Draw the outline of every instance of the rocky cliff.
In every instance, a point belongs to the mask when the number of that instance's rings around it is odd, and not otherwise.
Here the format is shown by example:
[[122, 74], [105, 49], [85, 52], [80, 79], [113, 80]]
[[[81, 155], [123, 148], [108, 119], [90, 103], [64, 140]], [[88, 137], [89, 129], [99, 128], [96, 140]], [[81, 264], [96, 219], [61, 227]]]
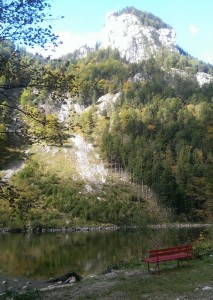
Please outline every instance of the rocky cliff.
[[[108, 15], [106, 19], [105, 25], [100, 35], [99, 45], [101, 49], [105, 49], [109, 47], [113, 49], [117, 49], [119, 52], [121, 57], [130, 63], [139, 63], [140, 61], [148, 59], [152, 56], [165, 49], [172, 52], [180, 53], [181, 49], [176, 43], [176, 33], [174, 29], [159, 18], [149, 13], [143, 12], [132, 7], [124, 9], [120, 12], [114, 12]], [[198, 72], [194, 74], [194, 78], [200, 86], [211, 83], [213, 80], [213, 76], [204, 72]], [[85, 45], [80, 48], [78, 54], [80, 58], [87, 56], [87, 54], [95, 50]], [[176, 74], [187, 79], [188, 75], [184, 70], [182, 70], [171, 68], [171, 75]], [[141, 74], [139, 74], [140, 78]]]
[[129, 63], [136, 63], [143, 59], [147, 59], [157, 51], [163, 47], [165, 47], [172, 51], [177, 51], [176, 44], [176, 33], [174, 29], [170, 28], [161, 28], [157, 29], [151, 26], [147, 26], [143, 25], [138, 17], [132, 14], [123, 13], [125, 14], [118, 15], [112, 14], [108, 15], [105, 25], [103, 29], [102, 34], [101, 48], [105, 48], [110, 47], [114, 49], [118, 49], [122, 57], [126, 59]]

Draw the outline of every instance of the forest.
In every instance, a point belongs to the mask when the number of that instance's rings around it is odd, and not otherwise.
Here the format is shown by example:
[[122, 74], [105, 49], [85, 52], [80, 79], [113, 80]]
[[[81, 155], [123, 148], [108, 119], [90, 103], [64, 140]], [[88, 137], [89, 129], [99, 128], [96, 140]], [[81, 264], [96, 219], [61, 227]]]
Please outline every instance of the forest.
[[[107, 50], [99, 50], [84, 60], [84, 81], [80, 84], [81, 88], [80, 95], [87, 105], [90, 98], [92, 103], [104, 93], [120, 93], [120, 98], [113, 112], [109, 116], [105, 111], [102, 116], [105, 120], [100, 129], [100, 123], [91, 116], [85, 115], [88, 120], [86, 129], [89, 134], [95, 133], [97, 126], [101, 132], [100, 147], [107, 158], [118, 162], [129, 171], [138, 183], [142, 180], [156, 192], [160, 200], [173, 210], [176, 214], [184, 216], [189, 220], [196, 221], [211, 219], [212, 211], [212, 111], [213, 84], [201, 86], [193, 79], [193, 74], [204, 69], [211, 73], [212, 67], [182, 54], [162, 52], [158, 57], [137, 64], [127, 64], [119, 60], [115, 60], [115, 54]], [[189, 76], [185, 78], [178, 75], [169, 76], [168, 73], [171, 68], [177, 68], [188, 72]], [[128, 80], [138, 73], [142, 75], [143, 81]], [[86, 95], [84, 85], [88, 86]], [[102, 54], [102, 60], [99, 55], [104, 52], [106, 57]]]
[[[212, 109], [213, 91], [213, 82], [200, 86], [195, 77], [196, 72], [203, 72], [213, 75], [213, 66], [192, 57], [183, 51], [171, 52], [163, 48], [154, 56], [137, 64], [131, 64], [121, 58], [117, 50], [97, 48], [89, 51], [87, 57], [81, 57], [78, 50], [58, 59], [45, 58], [38, 54], [34, 55], [27, 52], [24, 47], [17, 48], [14, 41], [5, 38], [0, 40], [0, 161], [1, 169], [16, 157], [24, 155], [21, 150], [37, 142], [43, 141], [61, 147], [76, 128], [85, 136], [96, 143], [101, 152], [103, 159], [116, 162], [132, 175], [132, 180], [138, 183], [142, 181], [155, 192], [160, 202], [182, 221], [204, 222], [213, 218], [213, 187], [212, 183], [213, 173], [213, 113]], [[80, 116], [71, 113], [69, 121], [66, 127], [57, 118], [56, 114], [47, 112], [44, 107], [48, 103], [57, 108], [66, 103], [65, 99], [67, 94], [86, 108]], [[104, 110], [101, 115], [97, 115], [97, 100], [106, 93], [115, 94], [119, 93], [119, 98], [112, 111]], [[13, 208], [15, 199], [21, 200], [14, 187], [1, 181], [0, 201], [8, 201]], [[88, 220], [92, 219], [97, 222], [111, 222], [116, 223], [119, 213], [112, 216], [103, 213], [97, 204], [96, 211], [90, 214], [87, 212]], [[70, 205], [64, 204], [64, 212], [71, 211], [81, 217], [76, 201], [75, 192], [70, 190], [62, 190], [61, 194], [65, 193], [64, 199], [74, 199]], [[135, 204], [113, 204], [125, 215], [128, 210], [128, 220], [134, 214]], [[146, 15], [146, 23], [153, 24], [153, 15]], [[29, 194], [25, 195], [22, 189], [21, 199], [28, 203]], [[165, 26], [160, 19], [155, 19], [156, 27]], [[56, 192], [57, 188], [47, 191], [50, 197]], [[81, 207], [84, 211], [87, 205], [84, 198]], [[57, 179], [47, 177], [54, 186]], [[125, 223], [126, 219], [122, 217], [118, 223]], [[21, 174], [22, 178], [27, 177], [26, 172]], [[110, 205], [106, 204], [106, 210], [110, 210]], [[21, 210], [23, 206], [16, 206], [16, 209]], [[30, 171], [31, 176], [37, 167]], [[34, 196], [30, 194], [31, 199], [32, 205]], [[29, 206], [25, 205], [23, 209], [27, 210]], [[92, 208], [88, 205], [88, 212]], [[33, 177], [39, 176], [36, 172]], [[182, 70], [182, 74], [176, 70]]]

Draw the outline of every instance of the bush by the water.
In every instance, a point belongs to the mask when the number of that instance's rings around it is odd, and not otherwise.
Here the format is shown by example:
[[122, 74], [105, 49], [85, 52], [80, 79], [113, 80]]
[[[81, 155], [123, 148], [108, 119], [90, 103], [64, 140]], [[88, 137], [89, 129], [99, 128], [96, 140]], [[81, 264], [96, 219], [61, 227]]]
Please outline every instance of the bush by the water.
[[207, 239], [203, 233], [201, 233], [199, 239], [195, 242], [194, 247], [194, 252], [193, 252], [195, 257], [200, 259], [205, 260], [212, 261], [213, 263], [213, 240], [209, 239]]

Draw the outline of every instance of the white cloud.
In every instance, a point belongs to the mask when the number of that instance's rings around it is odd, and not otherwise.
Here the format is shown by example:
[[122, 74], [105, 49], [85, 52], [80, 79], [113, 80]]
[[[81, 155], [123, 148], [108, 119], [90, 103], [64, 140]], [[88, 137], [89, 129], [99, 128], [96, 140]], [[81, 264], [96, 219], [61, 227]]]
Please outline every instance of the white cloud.
[[199, 30], [199, 28], [194, 25], [190, 25], [189, 27], [189, 31], [194, 35], [196, 35]]
[[101, 40], [101, 35], [102, 34], [93, 32], [83, 33], [63, 32], [57, 32], [55, 33], [59, 36], [59, 40], [63, 42], [63, 43], [54, 49], [50, 44], [47, 51], [44, 50], [37, 46], [36, 46], [32, 49], [28, 48], [27, 50], [33, 53], [38, 53], [44, 56], [51, 56], [51, 58], [57, 58], [61, 56], [72, 52], [76, 49], [77, 49], [86, 44], [91, 47], [94, 47], [97, 41]]

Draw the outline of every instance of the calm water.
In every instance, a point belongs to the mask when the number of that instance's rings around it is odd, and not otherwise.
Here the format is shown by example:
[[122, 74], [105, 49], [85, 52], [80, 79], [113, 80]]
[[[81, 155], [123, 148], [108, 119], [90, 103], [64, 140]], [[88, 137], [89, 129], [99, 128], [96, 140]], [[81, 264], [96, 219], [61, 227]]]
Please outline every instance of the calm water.
[[104, 271], [112, 263], [130, 258], [134, 255], [142, 259], [145, 255], [148, 249], [172, 245], [180, 243], [190, 242], [197, 238], [199, 234], [199, 230], [175, 229], [157, 229], [159, 230], [139, 231], [128, 230], [126, 231], [93, 232], [55, 233], [29, 234], [0, 234], [0, 273], [5, 273], [15, 276], [23, 276], [31, 278], [44, 279], [61, 275], [71, 270], [85, 276], [96, 274]]

